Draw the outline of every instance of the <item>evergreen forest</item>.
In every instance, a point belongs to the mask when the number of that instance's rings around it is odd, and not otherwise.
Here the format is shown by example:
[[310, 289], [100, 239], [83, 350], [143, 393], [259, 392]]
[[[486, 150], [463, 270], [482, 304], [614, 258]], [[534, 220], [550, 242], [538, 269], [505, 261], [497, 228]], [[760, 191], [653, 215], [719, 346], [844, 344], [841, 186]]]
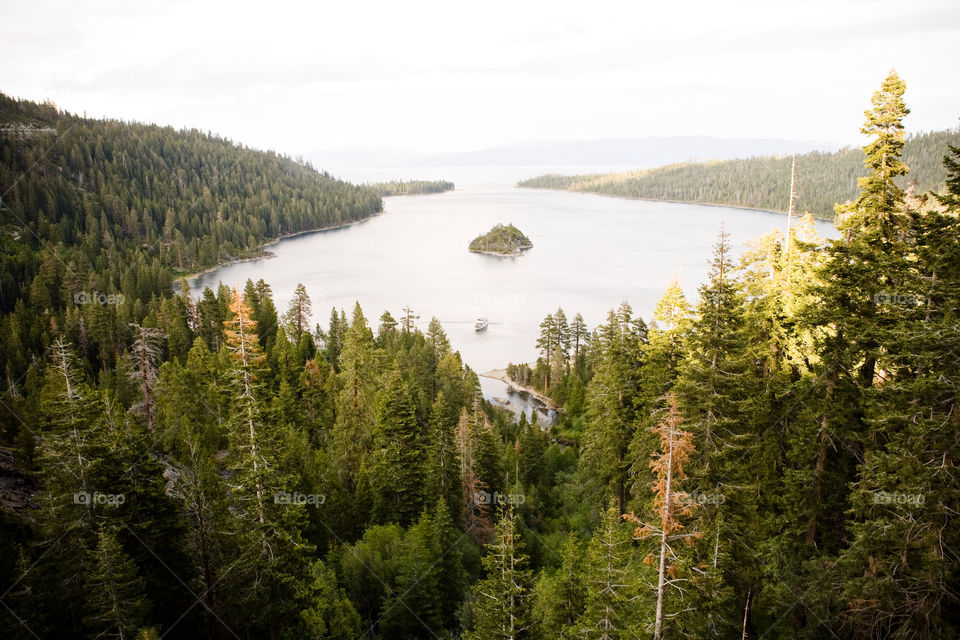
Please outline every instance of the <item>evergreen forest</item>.
[[[790, 206], [790, 182], [794, 178], [794, 212], [809, 212], [816, 217], [834, 220], [836, 204], [856, 200], [859, 192], [858, 181], [863, 171], [863, 154], [859, 148], [846, 147], [836, 152], [813, 152], [797, 155], [795, 170], [792, 157], [772, 156], [678, 164], [613, 174], [567, 175], [548, 174], [521, 181], [519, 187], [577, 191], [618, 197], [685, 202], [787, 212]], [[918, 193], [944, 190], [948, 172], [942, 160], [951, 145], [960, 147], [960, 129], [911, 134], [905, 137], [901, 158], [910, 169], [909, 175], [896, 176], [893, 181], [900, 188]]]
[[[74, 116], [47, 105], [0, 98], [0, 254], [0, 634], [3, 638], [378, 639], [695, 639], [740, 638], [942, 639], [960, 637], [960, 450], [960, 146], [943, 147], [934, 183], [910, 190], [915, 167], [903, 127], [905, 82], [892, 72], [873, 95], [863, 125], [867, 146], [829, 158], [859, 157], [855, 193], [848, 174], [804, 173], [837, 203], [838, 240], [817, 238], [812, 217], [757, 239], [735, 260], [727, 234], [718, 234], [709, 275], [695, 294], [672, 284], [647, 319], [617, 300], [599, 327], [559, 308], [540, 324], [537, 361], [509, 365], [513, 380], [550, 397], [560, 409], [553, 426], [519, 417], [484, 400], [477, 380], [435, 317], [422, 332], [409, 317], [356, 305], [316, 320], [310, 293], [302, 284], [286, 308], [276, 308], [270, 282], [249, 280], [244, 287], [188, 292], [182, 275], [255, 253], [272, 237], [359, 220], [382, 210], [380, 196], [273, 153], [254, 151], [205, 133]], [[774, 165], [782, 186], [783, 160], [744, 161], [744, 166]]]

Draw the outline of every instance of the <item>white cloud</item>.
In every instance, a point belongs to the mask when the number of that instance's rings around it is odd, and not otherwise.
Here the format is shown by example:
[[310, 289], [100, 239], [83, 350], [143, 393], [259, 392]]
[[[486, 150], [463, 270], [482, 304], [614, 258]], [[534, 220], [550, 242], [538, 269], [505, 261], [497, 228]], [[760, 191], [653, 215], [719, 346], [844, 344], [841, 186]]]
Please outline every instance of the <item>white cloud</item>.
[[517, 141], [686, 134], [855, 141], [863, 110], [888, 69], [895, 66], [908, 83], [909, 129], [955, 127], [960, 88], [952, 79], [960, 62], [960, 8], [951, 0], [903, 3], [886, 1], [637, 3], [633, 2], [469, 3], [425, 2], [280, 3], [196, 2], [153, 3], [8, 0], [0, 10], [0, 91], [33, 99], [51, 98], [72, 111], [214, 130], [246, 144], [296, 153], [331, 147], [396, 148], [435, 151], [485, 147]]

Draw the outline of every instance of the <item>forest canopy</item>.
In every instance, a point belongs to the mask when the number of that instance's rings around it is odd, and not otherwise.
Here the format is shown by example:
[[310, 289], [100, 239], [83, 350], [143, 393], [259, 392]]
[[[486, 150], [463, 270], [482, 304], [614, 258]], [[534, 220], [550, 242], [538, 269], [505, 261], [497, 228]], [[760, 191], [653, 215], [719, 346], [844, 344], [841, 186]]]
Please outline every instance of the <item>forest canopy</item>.
[[[277, 310], [269, 282], [174, 294], [175, 252], [142, 243], [166, 232], [148, 225], [150, 204], [186, 198], [213, 232], [245, 210], [272, 230], [271, 199], [333, 214], [307, 198], [357, 197], [351, 215], [370, 215], [380, 203], [375, 193], [332, 180], [290, 160], [243, 149], [204, 134], [76, 119], [47, 106], [15, 103], [17, 119], [3, 131], [4, 179], [16, 197], [3, 236], [5, 306], [0, 312], [0, 634], [13, 640], [90, 638], [463, 639], [468, 640], [814, 638], [915, 640], [958, 637], [960, 459], [960, 146], [944, 154], [945, 187], [932, 197], [904, 190], [904, 82], [892, 72], [870, 100], [857, 194], [837, 209], [838, 239], [818, 238], [812, 216], [755, 240], [736, 258], [728, 234], [718, 234], [708, 275], [691, 298], [674, 281], [646, 320], [623, 301], [595, 328], [559, 307], [540, 322], [536, 362], [508, 367], [514, 380], [548, 395], [561, 409], [553, 426], [494, 407], [435, 317], [421, 330], [411, 309], [374, 318], [358, 304], [317, 323], [308, 289], [301, 283], [286, 308]], [[231, 240], [199, 226], [197, 261], [227, 259]], [[32, 139], [57, 128], [73, 164]], [[283, 187], [256, 181], [261, 173], [278, 178]], [[254, 182], [223, 185], [224, 175]], [[278, 210], [276, 233], [290, 221]]]
[[381, 212], [382, 198], [369, 188], [354, 186], [277, 153], [253, 150], [208, 133], [113, 120], [83, 118], [57, 109], [54, 105], [18, 100], [0, 94], [0, 182], [3, 250], [0, 289], [0, 309], [10, 311], [17, 299], [29, 300], [28, 289], [36, 276], [41, 276], [34, 289], [51, 289], [51, 304], [62, 309], [59, 289], [64, 278], [77, 285], [93, 278], [99, 291], [118, 291], [137, 298], [127, 282], [140, 289], [135, 293], [161, 295], [175, 274], [190, 273], [228, 261], [257, 254], [264, 243], [288, 234], [349, 223]]
[[432, 181], [418, 180], [403, 181], [394, 180], [389, 182], [366, 183], [364, 186], [373, 190], [383, 197], [402, 195], [415, 195], [437, 193], [441, 193], [455, 189], [454, 183], [446, 180], [436, 180]]
[[[720, 205], [786, 212], [789, 208], [792, 158], [787, 156], [768, 156], [742, 159], [679, 164], [612, 174], [567, 175], [547, 174], [519, 182], [518, 187], [577, 191], [620, 197]], [[833, 220], [835, 204], [855, 199], [858, 190], [857, 180], [862, 171], [862, 153], [860, 149], [847, 147], [836, 152], [812, 152], [796, 156], [795, 211], [810, 212], [816, 217]], [[912, 186], [918, 194], [943, 189], [947, 173], [942, 161], [950, 145], [960, 146], [960, 129], [915, 134], [905, 138], [903, 160], [910, 169], [910, 175], [896, 178], [895, 183], [901, 188]]]

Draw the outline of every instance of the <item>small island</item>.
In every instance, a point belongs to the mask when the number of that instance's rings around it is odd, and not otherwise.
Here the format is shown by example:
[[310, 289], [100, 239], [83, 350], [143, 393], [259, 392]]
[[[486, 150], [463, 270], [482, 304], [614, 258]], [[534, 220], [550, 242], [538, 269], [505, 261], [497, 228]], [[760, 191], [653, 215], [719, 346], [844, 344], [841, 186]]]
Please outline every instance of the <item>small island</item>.
[[533, 247], [531, 240], [512, 224], [497, 224], [487, 233], [477, 237], [471, 241], [469, 248], [471, 252], [502, 256], [519, 256], [524, 251]]

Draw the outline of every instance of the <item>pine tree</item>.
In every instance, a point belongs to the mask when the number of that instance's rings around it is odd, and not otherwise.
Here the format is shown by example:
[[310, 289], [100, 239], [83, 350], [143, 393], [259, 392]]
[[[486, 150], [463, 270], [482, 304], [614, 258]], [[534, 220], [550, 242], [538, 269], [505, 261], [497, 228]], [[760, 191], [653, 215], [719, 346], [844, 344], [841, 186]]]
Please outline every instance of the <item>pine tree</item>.
[[319, 446], [324, 442], [334, 421], [333, 398], [329, 387], [335, 377], [332, 369], [320, 353], [316, 358], [307, 360], [299, 377], [300, 400], [304, 421], [304, 427], [308, 432], [314, 445]]
[[575, 363], [579, 361], [583, 351], [588, 343], [590, 334], [581, 314], [579, 312], [575, 315], [570, 327], [570, 337], [573, 344], [574, 352], [574, 359]]
[[565, 387], [564, 382], [567, 370], [567, 361], [561, 346], [558, 342], [551, 357], [551, 365], [549, 373], [549, 377], [552, 383], [550, 391], [552, 398], [559, 404], [563, 404], [565, 397]]
[[531, 610], [532, 572], [527, 568], [528, 558], [523, 552], [523, 543], [519, 533], [519, 518], [512, 506], [503, 511], [495, 527], [494, 540], [488, 547], [482, 562], [487, 575], [474, 586], [473, 615], [474, 627], [463, 636], [467, 640], [518, 640], [529, 637], [529, 631], [532, 627]]
[[207, 286], [196, 303], [197, 319], [197, 333], [205, 342], [208, 348], [213, 351], [219, 351], [223, 337], [223, 322], [226, 318], [228, 313], [228, 306], [223, 306], [215, 293]]
[[451, 631], [458, 627], [458, 616], [465, 596], [467, 573], [464, 564], [464, 558], [467, 550], [476, 553], [468, 539], [457, 526], [445, 503], [439, 502], [429, 512], [429, 530], [434, 532], [441, 556], [437, 560], [439, 595], [438, 599], [440, 615], [443, 627]]
[[533, 611], [540, 637], [564, 640], [580, 637], [574, 625], [583, 612], [586, 600], [587, 592], [583, 574], [584, 546], [576, 534], [570, 533], [560, 553], [562, 565], [551, 573], [545, 571], [540, 574], [534, 590], [535, 600]]
[[586, 596], [583, 614], [577, 619], [576, 628], [578, 636], [607, 640], [636, 638], [641, 627], [631, 616], [637, 589], [635, 569], [632, 565], [632, 541], [630, 528], [624, 525], [615, 501], [611, 501], [608, 507], [603, 513], [600, 524], [587, 546], [583, 579]]
[[[873, 388], [886, 366], [882, 363], [890, 346], [883, 343], [895, 331], [903, 308], [887, 303], [887, 297], [904, 293], [910, 287], [911, 253], [904, 195], [894, 180], [908, 171], [900, 156], [903, 147], [904, 83], [892, 72], [873, 98], [873, 109], [867, 112], [863, 132], [875, 137], [864, 148], [867, 176], [858, 181], [861, 191], [856, 201], [837, 206], [837, 224], [844, 236], [828, 244], [821, 264], [814, 263], [816, 274], [812, 287], [800, 293], [805, 302], [798, 312], [799, 328], [810, 335], [815, 357], [805, 359], [814, 375], [802, 378], [793, 387], [792, 411], [785, 412], [786, 432], [784, 487], [777, 522], [780, 540], [774, 548], [772, 599], [793, 604], [797, 590], [829, 573], [837, 581], [836, 559], [848, 542], [847, 528], [851, 513], [849, 488], [874, 445], [886, 436], [871, 434], [867, 414]], [[814, 590], [793, 612], [790, 622], [793, 633], [813, 636], [835, 625], [838, 590]]]
[[305, 597], [306, 605], [299, 613], [302, 625], [298, 632], [298, 637], [305, 637], [317, 640], [351, 640], [363, 635], [361, 618], [338, 585], [335, 573], [320, 560], [315, 560], [310, 567], [310, 577], [307, 587], [308, 593]]
[[331, 480], [342, 489], [345, 503], [332, 512], [345, 519], [342, 531], [335, 528], [340, 536], [355, 536], [360, 534], [359, 525], [365, 521], [370, 506], [362, 495], [361, 469], [365, 452], [371, 449], [376, 416], [376, 390], [381, 358], [375, 348], [373, 336], [361, 308], [356, 304], [350, 325], [344, 333], [337, 383], [338, 390], [335, 405], [335, 422], [331, 431], [327, 450], [331, 461], [330, 472], [336, 476]]
[[553, 341], [555, 348], [559, 348], [563, 358], [564, 362], [568, 361], [570, 356], [570, 348], [571, 344], [570, 327], [567, 320], [566, 315], [562, 308], [558, 308], [553, 317], [553, 322], [555, 334]]
[[396, 585], [390, 585], [391, 591], [381, 607], [379, 629], [381, 636], [405, 640], [417, 640], [425, 636], [432, 637], [442, 633], [443, 625], [441, 570], [439, 561], [445, 551], [440, 545], [439, 531], [428, 513], [424, 512], [421, 517], [404, 535], [403, 547], [396, 560]]
[[660, 441], [659, 449], [649, 464], [655, 475], [653, 486], [655, 518], [653, 522], [643, 522], [633, 513], [626, 515], [627, 519], [638, 524], [633, 536], [639, 538], [654, 537], [659, 539], [659, 548], [653, 558], [658, 565], [655, 615], [653, 635], [654, 640], [660, 640], [663, 636], [667, 587], [676, 585], [670, 562], [680, 557], [672, 544], [679, 540], [691, 540], [699, 536], [696, 532], [684, 533], [685, 526], [679, 518], [692, 515], [696, 503], [690, 500], [688, 494], [680, 489], [680, 482], [686, 478], [685, 467], [694, 452], [693, 434], [682, 429], [683, 419], [676, 396], [671, 393], [668, 398], [668, 413], [655, 429]]
[[606, 324], [598, 328], [594, 335], [593, 348], [595, 352], [594, 375], [587, 386], [587, 425], [583, 433], [581, 462], [578, 470], [583, 483], [591, 493], [591, 499], [602, 505], [611, 495], [617, 498], [619, 509], [623, 511], [628, 499], [627, 484], [629, 465], [627, 455], [632, 437], [635, 418], [635, 403], [638, 381], [642, 376], [642, 345], [646, 336], [638, 329], [628, 305], [622, 304], [616, 313], [611, 310]]
[[[960, 379], [960, 335], [953, 329], [960, 314], [960, 251], [956, 240], [960, 232], [956, 206], [952, 212], [911, 211], [907, 228], [917, 268], [907, 275], [908, 290], [920, 292], [918, 298], [896, 307], [896, 324], [879, 336], [885, 355], [877, 362], [883, 381], [868, 397], [865, 419], [875, 442], [867, 448], [852, 489], [851, 540], [839, 557], [844, 602], [843, 621], [857, 638], [949, 637], [958, 633], [960, 625], [945, 613], [958, 576], [956, 550], [960, 537], [952, 530], [953, 506], [960, 500], [960, 485], [956, 472], [957, 384]], [[957, 197], [957, 166], [952, 168], [947, 194]]]
[[502, 454], [501, 441], [493, 426], [485, 414], [477, 406], [471, 416], [469, 427], [469, 446], [471, 454], [469, 472], [476, 477], [481, 486], [492, 493], [502, 491], [505, 474]]
[[288, 333], [296, 339], [302, 334], [309, 329], [310, 318], [312, 313], [312, 303], [304, 285], [302, 283], [298, 283], [295, 289], [294, 295], [289, 304], [286, 312], [283, 317], [283, 323]]
[[324, 341], [327, 361], [331, 363], [335, 371], [340, 372], [340, 355], [344, 344], [345, 334], [349, 326], [344, 311], [332, 308], [329, 320], [328, 330], [324, 337]]
[[431, 410], [427, 435], [426, 472], [426, 486], [436, 500], [445, 505], [448, 514], [454, 514], [454, 519], [458, 520], [460, 515], [463, 481], [461, 473], [461, 462], [456, 440], [455, 425], [449, 423], [450, 408], [443, 393], [438, 393]]
[[873, 138], [864, 148], [866, 166], [871, 172], [857, 181], [861, 192], [856, 202], [854, 211], [876, 218], [893, 214], [902, 202], [904, 193], [894, 181], [895, 177], [906, 175], [909, 169], [901, 159], [905, 140], [903, 118], [910, 113], [902, 99], [907, 86], [892, 69], [880, 88], [872, 97], [872, 110], [865, 111], [866, 121], [860, 132]]
[[[548, 314], [540, 324], [540, 334], [536, 344], [544, 359], [548, 370], [550, 369], [552, 355], [556, 347], [557, 326], [555, 318], [552, 314]], [[545, 376], [544, 383], [544, 393], [547, 393], [549, 386], [549, 378]]]
[[448, 338], [440, 322], [436, 317], [432, 317], [427, 329], [427, 340], [431, 347], [435, 358], [438, 361], [450, 352], [451, 346]]
[[230, 443], [234, 456], [234, 470], [237, 474], [238, 498], [252, 503], [249, 508], [265, 552], [269, 551], [266, 511], [269, 467], [264, 434], [265, 426], [262, 420], [258, 396], [257, 370], [267, 357], [261, 353], [256, 321], [252, 319], [252, 312], [245, 300], [235, 289], [233, 301], [230, 308], [233, 318], [225, 321], [227, 345], [233, 366], [231, 376], [235, 389], [235, 409], [231, 422]]
[[492, 488], [481, 480], [475, 470], [478, 465], [477, 450], [479, 443], [477, 437], [481, 428], [478, 424], [476, 406], [472, 416], [464, 407], [461, 411], [456, 430], [457, 449], [460, 453], [462, 485], [461, 507], [458, 511], [463, 514], [464, 530], [477, 544], [487, 542], [492, 531], [491, 508], [490, 500], [482, 499], [489, 494]]
[[70, 345], [59, 338], [52, 345], [50, 362], [45, 369], [38, 400], [40, 427], [37, 448], [38, 469], [43, 482], [43, 490], [34, 497], [36, 529], [38, 533], [36, 556], [20, 575], [24, 587], [32, 596], [27, 610], [21, 609], [18, 615], [25, 616], [30, 626], [39, 626], [39, 620], [51, 626], [50, 635], [54, 637], [64, 629], [80, 628], [85, 594], [85, 564], [76, 560], [86, 558], [96, 537], [98, 511], [104, 510], [90, 497], [98, 491], [106, 491], [108, 470], [111, 465], [106, 453], [103, 421], [96, 414], [100, 397], [87, 384], [79, 363]]
[[235, 514], [234, 531], [242, 567], [234, 578], [237, 583], [234, 605], [240, 607], [255, 603], [263, 612], [256, 624], [274, 634], [296, 603], [291, 599], [305, 568], [303, 561], [308, 549], [301, 536], [304, 525], [303, 505], [284, 504], [277, 496], [290, 493], [293, 485], [283, 465], [282, 448], [288, 437], [283, 428], [264, 419], [258, 373], [264, 361], [257, 332], [258, 326], [244, 297], [235, 291], [231, 311], [234, 317], [226, 323], [227, 350], [231, 364], [230, 378], [232, 383], [234, 404], [228, 422], [230, 500]]
[[155, 403], [154, 392], [157, 380], [157, 369], [162, 356], [161, 347], [162, 341], [167, 335], [158, 329], [146, 328], [136, 324], [130, 324], [136, 334], [130, 355], [131, 366], [130, 379], [137, 385], [141, 395], [141, 402], [132, 407], [130, 411], [141, 412], [144, 416], [148, 431], [154, 435], [154, 407]]
[[948, 173], [946, 181], [946, 192], [935, 194], [935, 198], [942, 206], [946, 207], [949, 211], [956, 212], [960, 211], [960, 146], [948, 145], [948, 153], [943, 156], [943, 163]]
[[373, 492], [373, 514], [378, 523], [397, 522], [404, 526], [411, 524], [420, 513], [423, 502], [425, 471], [422, 465], [424, 454], [423, 444], [413, 405], [400, 374], [399, 367], [395, 366], [378, 398], [377, 418], [374, 430], [372, 454], [369, 466]]
[[661, 330], [668, 330], [676, 327], [689, 317], [690, 309], [678, 280], [674, 278], [656, 305], [654, 312], [654, 318]]
[[678, 378], [674, 387], [689, 429], [694, 435], [698, 457], [694, 474], [699, 480], [699, 495], [706, 497], [706, 502], [699, 511], [699, 530], [714, 532], [714, 544], [703, 544], [699, 552], [712, 563], [718, 558], [715, 569], [723, 584], [734, 589], [729, 599], [722, 599], [718, 594], [710, 599], [716, 618], [730, 624], [743, 618], [743, 611], [760, 579], [754, 557], [755, 540], [763, 533], [757, 490], [765, 478], [777, 475], [764, 464], [765, 429], [770, 420], [761, 374], [756, 364], [762, 357], [756, 353], [756, 340], [751, 334], [743, 285], [734, 276], [727, 233], [721, 231], [708, 280], [700, 289], [700, 298], [686, 343], [686, 354], [680, 365]]
[[381, 344], [385, 344], [389, 338], [395, 331], [398, 323], [389, 311], [384, 311], [380, 318], [380, 322], [377, 333], [378, 340]]
[[101, 526], [97, 534], [97, 544], [87, 557], [91, 567], [86, 580], [87, 605], [84, 623], [92, 637], [101, 638], [134, 639], [138, 629], [144, 627], [150, 606], [144, 594], [145, 583], [138, 574], [136, 566], [118, 542], [114, 532]]
[[[220, 593], [230, 587], [230, 582], [222, 580], [231, 569], [233, 558], [237, 551], [236, 542], [231, 534], [233, 528], [228, 503], [222, 498], [227, 492], [219, 467], [202, 430], [186, 427], [180, 430], [177, 450], [179, 454], [179, 471], [173, 484], [173, 490], [189, 513], [190, 526], [185, 541], [185, 547], [191, 558], [197, 575], [197, 592], [203, 599], [203, 626], [207, 636], [216, 633], [221, 623], [214, 616], [224, 616], [223, 603], [227, 596]], [[204, 344], [198, 340], [197, 346]]]

